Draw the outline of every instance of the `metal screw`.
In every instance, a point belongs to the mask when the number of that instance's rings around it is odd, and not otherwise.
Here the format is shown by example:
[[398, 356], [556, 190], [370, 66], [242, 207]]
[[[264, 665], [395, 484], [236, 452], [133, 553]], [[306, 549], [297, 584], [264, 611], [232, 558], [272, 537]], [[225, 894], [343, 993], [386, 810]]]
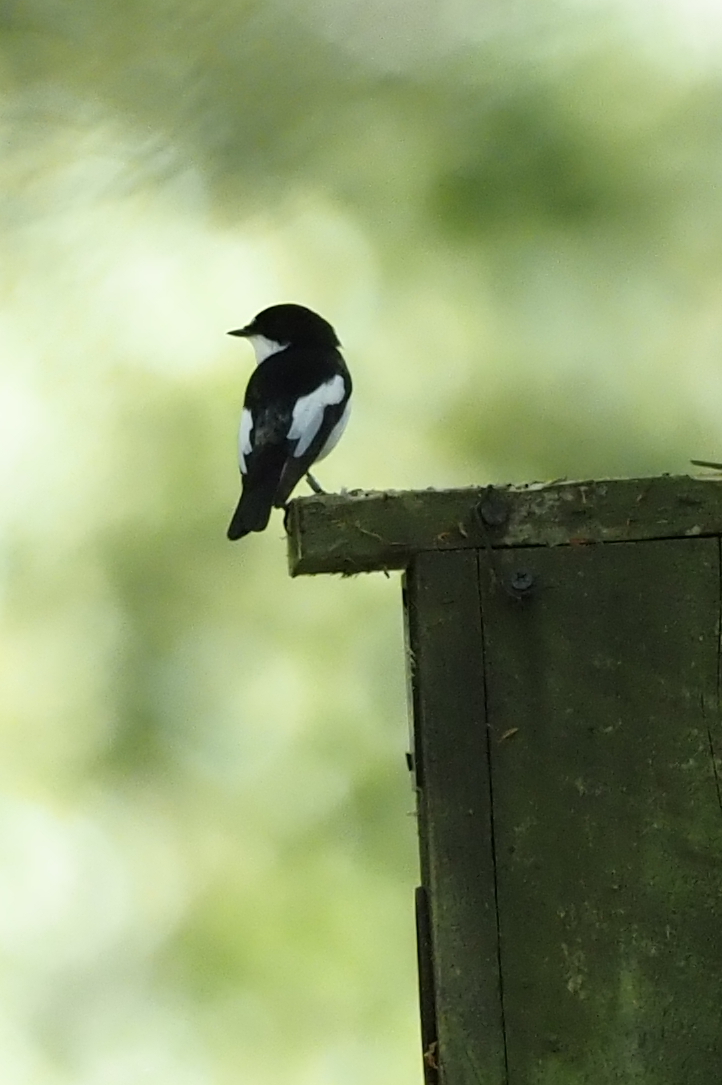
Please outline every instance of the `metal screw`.
[[517, 570], [511, 574], [510, 581], [510, 587], [515, 594], [522, 595], [526, 594], [531, 590], [534, 585], [534, 577], [532, 573], [527, 570]]
[[485, 524], [492, 527], [500, 527], [508, 520], [509, 512], [507, 503], [493, 486], [489, 486], [484, 490], [482, 498], [477, 506], [477, 512]]

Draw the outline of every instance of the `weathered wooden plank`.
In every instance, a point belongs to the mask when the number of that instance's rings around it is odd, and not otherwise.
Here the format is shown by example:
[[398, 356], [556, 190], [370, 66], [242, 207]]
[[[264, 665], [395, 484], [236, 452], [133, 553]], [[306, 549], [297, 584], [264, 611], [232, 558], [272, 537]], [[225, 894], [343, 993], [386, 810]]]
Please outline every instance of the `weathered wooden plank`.
[[488, 552], [480, 553], [488, 711], [490, 724], [504, 1006], [510, 1085], [708, 1085], [722, 1076], [722, 814], [713, 748], [718, 737], [718, 661], [720, 594], [719, 543], [713, 538], [589, 547], [496, 552], [492, 568]]
[[415, 767], [417, 788], [422, 877], [429, 905], [438, 1048], [428, 1042], [431, 1035], [429, 1021], [425, 1023], [427, 1081], [433, 1080], [434, 1063], [442, 1066], [442, 1081], [451, 1085], [502, 1085], [506, 1081], [499, 970], [487, 737], [486, 729], [478, 571], [474, 552], [419, 555], [408, 570], [405, 590], [410, 643], [415, 722]]
[[290, 504], [287, 517], [290, 575], [321, 573], [352, 573], [406, 567], [414, 554], [423, 551], [446, 551], [481, 547], [544, 546], [722, 534], [722, 482], [715, 477], [663, 476], [659, 478], [551, 483], [522, 487], [472, 488], [455, 490], [333, 494], [297, 499]]

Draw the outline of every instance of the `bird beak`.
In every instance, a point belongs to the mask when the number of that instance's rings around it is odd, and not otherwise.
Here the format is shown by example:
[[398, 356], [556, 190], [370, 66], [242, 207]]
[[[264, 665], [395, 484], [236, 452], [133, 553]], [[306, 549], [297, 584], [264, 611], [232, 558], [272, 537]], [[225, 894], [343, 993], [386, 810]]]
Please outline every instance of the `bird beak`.
[[249, 325], [242, 328], [234, 330], [229, 331], [227, 334], [238, 337], [248, 337], [253, 333]]

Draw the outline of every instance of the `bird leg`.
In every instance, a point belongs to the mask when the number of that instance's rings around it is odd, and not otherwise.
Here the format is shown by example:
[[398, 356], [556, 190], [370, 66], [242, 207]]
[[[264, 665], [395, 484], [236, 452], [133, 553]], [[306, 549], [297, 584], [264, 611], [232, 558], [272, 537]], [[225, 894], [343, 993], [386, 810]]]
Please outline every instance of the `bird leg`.
[[321, 494], [325, 493], [325, 492], [318, 482], [310, 472], [307, 472], [305, 476], [307, 482], [312, 491], [316, 494]]

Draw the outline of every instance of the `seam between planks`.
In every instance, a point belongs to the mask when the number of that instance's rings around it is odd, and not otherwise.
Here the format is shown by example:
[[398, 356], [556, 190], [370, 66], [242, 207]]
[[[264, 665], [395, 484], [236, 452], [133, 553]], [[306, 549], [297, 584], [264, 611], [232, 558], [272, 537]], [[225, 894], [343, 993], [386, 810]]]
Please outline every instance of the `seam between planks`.
[[[716, 657], [716, 683], [715, 718], [719, 722], [722, 703], [722, 538], [718, 537], [717, 555], [718, 565], [718, 591]], [[716, 789], [718, 803], [722, 811], [722, 787], [716, 759], [713, 733], [710, 723], [706, 719], [706, 727], [714, 781]], [[706, 717], [704, 701], [702, 707], [704, 717]]]
[[[487, 768], [489, 785], [490, 825], [490, 840], [494, 878], [494, 901], [497, 944], [497, 960], [501, 1025], [503, 1041], [505, 1085], [509, 1085], [509, 1065], [502, 962], [501, 931], [495, 817], [491, 725], [489, 709], [487, 674], [487, 657], [482, 586], [481, 579], [486, 570], [482, 568], [482, 556], [487, 550], [477, 550], [477, 587], [482, 649], [482, 681], [485, 719]], [[491, 552], [489, 553], [490, 571], [493, 576], [497, 576]]]

